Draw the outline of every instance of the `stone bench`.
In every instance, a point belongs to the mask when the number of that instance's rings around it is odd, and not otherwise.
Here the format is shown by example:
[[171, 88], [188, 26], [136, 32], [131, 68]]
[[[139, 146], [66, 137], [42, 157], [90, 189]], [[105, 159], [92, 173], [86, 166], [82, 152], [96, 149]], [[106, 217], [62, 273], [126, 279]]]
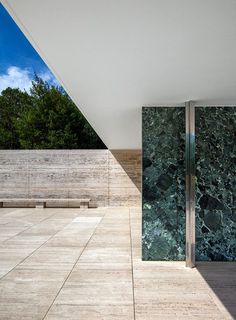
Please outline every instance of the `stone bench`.
[[65, 199], [61, 198], [55, 199], [57, 198], [52, 198], [44, 199], [46, 198], [39, 199], [19, 198], [8, 198], [4, 199], [0, 199], [0, 207], [4, 207], [4, 203], [10, 205], [22, 206], [29, 207], [31, 203], [33, 207], [38, 208], [43, 208], [47, 207], [47, 205], [50, 207], [60, 207], [60, 203], [62, 207], [79, 208], [83, 208], [96, 207], [96, 206], [89, 198], [79, 199]]

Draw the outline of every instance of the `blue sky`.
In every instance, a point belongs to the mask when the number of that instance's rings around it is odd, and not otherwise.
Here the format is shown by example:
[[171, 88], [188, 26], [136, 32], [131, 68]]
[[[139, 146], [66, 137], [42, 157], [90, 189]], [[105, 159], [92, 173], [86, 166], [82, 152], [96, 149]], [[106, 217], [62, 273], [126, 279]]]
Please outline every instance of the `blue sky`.
[[0, 92], [8, 86], [14, 87], [18, 87], [22, 90], [30, 91], [31, 81], [36, 73], [51, 84], [59, 85], [50, 70], [34, 49], [5, 9], [0, 2]]

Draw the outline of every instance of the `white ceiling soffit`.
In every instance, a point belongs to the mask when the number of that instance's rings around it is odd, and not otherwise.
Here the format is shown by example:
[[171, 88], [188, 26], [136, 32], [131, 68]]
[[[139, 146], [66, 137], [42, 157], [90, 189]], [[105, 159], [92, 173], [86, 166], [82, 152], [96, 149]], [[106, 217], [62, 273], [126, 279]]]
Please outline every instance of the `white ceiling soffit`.
[[137, 148], [141, 147], [141, 106], [146, 105], [180, 104], [189, 99], [209, 104], [236, 104], [236, 0], [83, 0], [3, 0], [2, 2], [22, 30], [77, 104], [88, 120], [106, 144], [111, 149]]

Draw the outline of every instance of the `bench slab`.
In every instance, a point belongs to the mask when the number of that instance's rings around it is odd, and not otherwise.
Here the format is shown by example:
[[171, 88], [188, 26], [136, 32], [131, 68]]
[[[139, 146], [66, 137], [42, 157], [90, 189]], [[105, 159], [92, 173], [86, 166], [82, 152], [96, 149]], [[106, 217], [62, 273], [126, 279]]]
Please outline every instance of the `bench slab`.
[[51, 198], [34, 199], [24, 198], [8, 198], [4, 199], [0, 199], [0, 207], [3, 207], [4, 203], [12, 204], [13, 203], [21, 203], [26, 204], [33, 203], [33, 205], [37, 208], [45, 208], [47, 204], [48, 203], [50, 207], [53, 207], [53, 205], [57, 207], [58, 207], [57, 204], [64, 203], [64, 207], [71, 207], [88, 208], [90, 203], [91, 199], [88, 198], [78, 199]]

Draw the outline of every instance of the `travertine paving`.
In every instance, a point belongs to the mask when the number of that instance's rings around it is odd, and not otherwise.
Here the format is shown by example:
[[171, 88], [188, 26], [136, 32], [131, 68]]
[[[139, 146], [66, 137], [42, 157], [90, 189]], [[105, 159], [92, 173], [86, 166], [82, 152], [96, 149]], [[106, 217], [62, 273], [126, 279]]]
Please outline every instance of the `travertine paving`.
[[49, 320], [63, 319], [96, 320], [126, 320], [135, 319], [139, 320], [170, 319], [236, 319], [236, 271], [235, 264], [229, 263], [200, 263], [196, 269], [186, 269], [183, 262], [141, 262], [141, 213], [139, 208], [60, 209], [27, 209], [1, 208], [0, 213], [0, 320], [7, 320], [11, 319], [24, 320], [44, 319]]

